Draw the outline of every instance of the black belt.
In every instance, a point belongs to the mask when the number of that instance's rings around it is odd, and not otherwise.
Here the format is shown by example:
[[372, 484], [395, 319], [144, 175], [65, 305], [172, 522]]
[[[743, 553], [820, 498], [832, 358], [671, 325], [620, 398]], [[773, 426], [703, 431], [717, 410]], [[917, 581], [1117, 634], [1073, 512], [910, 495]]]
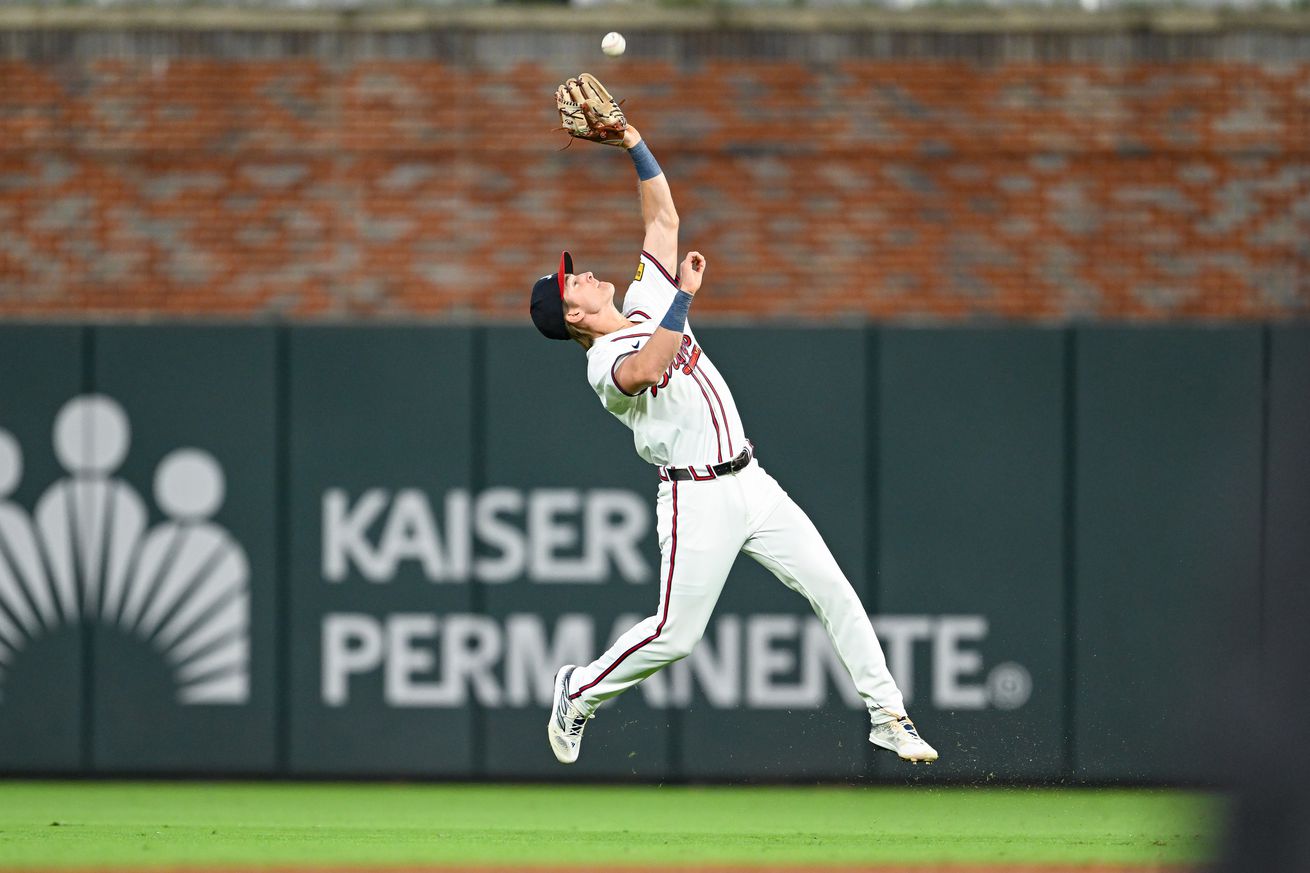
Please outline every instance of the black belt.
[[753, 457], [754, 446], [748, 440], [746, 445], [737, 456], [728, 462], [712, 465], [681, 467], [659, 466], [657, 471], [661, 481], [709, 481], [725, 475], [735, 474], [749, 465]]

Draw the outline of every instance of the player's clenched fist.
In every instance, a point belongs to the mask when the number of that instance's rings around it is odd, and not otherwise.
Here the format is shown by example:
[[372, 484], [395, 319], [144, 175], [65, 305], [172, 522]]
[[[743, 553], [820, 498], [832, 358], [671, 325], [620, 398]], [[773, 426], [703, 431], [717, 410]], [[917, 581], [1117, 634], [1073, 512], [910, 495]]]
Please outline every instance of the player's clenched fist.
[[701, 284], [706, 266], [706, 259], [701, 253], [693, 251], [687, 253], [678, 269], [679, 289], [693, 295], [697, 292]]

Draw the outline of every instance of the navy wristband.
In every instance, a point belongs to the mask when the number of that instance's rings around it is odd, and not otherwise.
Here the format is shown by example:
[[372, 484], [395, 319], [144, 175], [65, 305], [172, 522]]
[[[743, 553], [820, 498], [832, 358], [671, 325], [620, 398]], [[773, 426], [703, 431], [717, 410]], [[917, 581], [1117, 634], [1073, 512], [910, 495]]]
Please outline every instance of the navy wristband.
[[678, 333], [684, 332], [686, 320], [693, 295], [685, 291], [679, 290], [659, 326]]
[[633, 161], [640, 180], [645, 181], [661, 175], [662, 170], [643, 140], [627, 151]]

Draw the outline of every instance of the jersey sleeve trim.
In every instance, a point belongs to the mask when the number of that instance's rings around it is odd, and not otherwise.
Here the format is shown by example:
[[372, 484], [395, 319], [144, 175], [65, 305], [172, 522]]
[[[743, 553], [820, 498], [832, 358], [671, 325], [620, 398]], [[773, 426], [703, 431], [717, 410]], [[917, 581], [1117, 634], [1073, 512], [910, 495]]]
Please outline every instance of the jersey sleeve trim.
[[619, 355], [613, 362], [610, 369], [610, 374], [611, 380], [615, 388], [621, 393], [629, 397], [637, 397], [644, 393], [647, 389], [644, 388], [635, 393], [630, 393], [624, 390], [617, 379], [617, 370], [623, 361], [628, 357], [637, 353], [636, 350]]
[[680, 287], [677, 279], [670, 275], [663, 265], [652, 255], [643, 249], [642, 256], [648, 259], [673, 286], [676, 290]]
[[648, 337], [652, 336], [652, 332], [645, 332], [641, 333], [636, 333], [628, 334], [610, 339], [610, 342], [617, 342], [629, 339], [638, 339], [644, 337]]
[[641, 316], [643, 320], [647, 321], [651, 320], [651, 316], [643, 310], [637, 309], [632, 309], [625, 313], [623, 317], [631, 319], [634, 316]]

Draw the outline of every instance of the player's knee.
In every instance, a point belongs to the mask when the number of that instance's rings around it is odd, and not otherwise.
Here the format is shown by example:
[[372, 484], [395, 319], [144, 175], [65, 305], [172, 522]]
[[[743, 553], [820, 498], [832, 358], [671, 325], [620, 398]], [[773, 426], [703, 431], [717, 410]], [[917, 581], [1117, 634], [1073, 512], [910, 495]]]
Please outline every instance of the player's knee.
[[687, 657], [699, 642], [704, 632], [704, 627], [695, 627], [679, 626], [672, 629], [666, 642], [667, 652], [671, 661], [675, 661]]
[[668, 651], [670, 662], [677, 661], [687, 657], [695, 647], [696, 641], [690, 641], [680, 640], [675, 642], [671, 641]]

